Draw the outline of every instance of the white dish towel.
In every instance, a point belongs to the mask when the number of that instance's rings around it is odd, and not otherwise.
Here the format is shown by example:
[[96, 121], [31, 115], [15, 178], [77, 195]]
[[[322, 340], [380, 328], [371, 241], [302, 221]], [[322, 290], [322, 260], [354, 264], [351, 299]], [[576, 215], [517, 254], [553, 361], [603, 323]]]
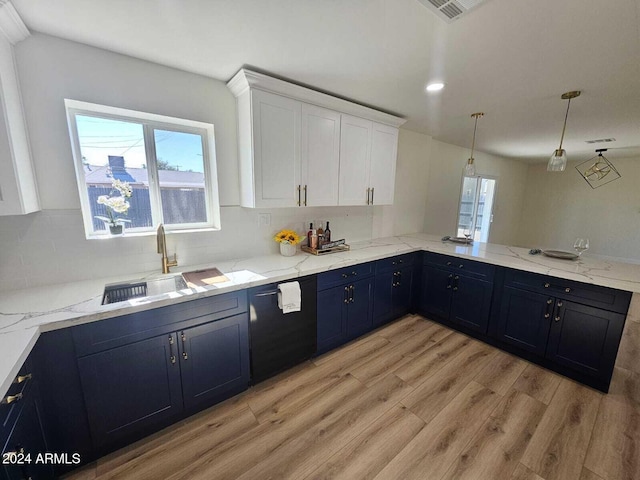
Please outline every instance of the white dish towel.
[[297, 312], [301, 310], [301, 291], [299, 282], [295, 281], [293, 282], [283, 283], [278, 285], [278, 306], [283, 312], [285, 314], [293, 312]]

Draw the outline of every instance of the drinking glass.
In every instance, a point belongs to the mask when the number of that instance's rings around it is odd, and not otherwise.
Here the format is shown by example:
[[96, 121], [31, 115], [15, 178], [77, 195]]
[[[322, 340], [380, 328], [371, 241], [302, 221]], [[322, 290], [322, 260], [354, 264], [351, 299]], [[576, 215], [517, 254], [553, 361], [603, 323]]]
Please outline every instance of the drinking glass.
[[471, 230], [470, 226], [466, 226], [463, 231], [463, 234], [466, 238], [467, 243], [470, 243], [471, 231]]
[[589, 247], [589, 239], [587, 238], [577, 238], [574, 244], [574, 248], [577, 252], [579, 257], [584, 251], [586, 251]]

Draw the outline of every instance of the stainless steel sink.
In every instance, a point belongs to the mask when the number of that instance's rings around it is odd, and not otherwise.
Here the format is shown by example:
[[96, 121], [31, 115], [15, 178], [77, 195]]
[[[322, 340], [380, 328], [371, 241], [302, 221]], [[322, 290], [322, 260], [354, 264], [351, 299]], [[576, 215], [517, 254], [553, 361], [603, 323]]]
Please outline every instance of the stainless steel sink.
[[102, 305], [126, 301], [131, 299], [156, 295], [173, 292], [188, 288], [188, 287], [182, 275], [173, 275], [173, 276], [154, 279], [114, 283], [105, 285], [102, 301]]

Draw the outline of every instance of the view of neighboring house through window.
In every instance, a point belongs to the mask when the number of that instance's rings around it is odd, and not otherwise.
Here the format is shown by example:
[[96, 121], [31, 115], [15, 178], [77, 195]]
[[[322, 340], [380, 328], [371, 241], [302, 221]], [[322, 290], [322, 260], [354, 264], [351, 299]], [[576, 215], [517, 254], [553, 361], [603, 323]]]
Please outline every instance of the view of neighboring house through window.
[[87, 237], [104, 235], [108, 231], [105, 222], [98, 217], [105, 217], [108, 213], [104, 204], [98, 202], [99, 197], [114, 195], [113, 180], [129, 183], [132, 195], [127, 199], [130, 206], [127, 212], [118, 216], [126, 220], [126, 231], [134, 233], [154, 230], [162, 222], [168, 230], [180, 230], [204, 228], [219, 228], [219, 211], [213, 149], [213, 125], [76, 102], [66, 100], [68, 115], [76, 164]]
[[493, 220], [493, 206], [495, 197], [496, 183], [496, 179], [478, 176], [476, 177], [463, 177], [463, 181], [457, 225], [457, 236], [461, 237], [465, 236], [469, 236], [475, 241], [488, 242], [489, 236], [490, 225]]

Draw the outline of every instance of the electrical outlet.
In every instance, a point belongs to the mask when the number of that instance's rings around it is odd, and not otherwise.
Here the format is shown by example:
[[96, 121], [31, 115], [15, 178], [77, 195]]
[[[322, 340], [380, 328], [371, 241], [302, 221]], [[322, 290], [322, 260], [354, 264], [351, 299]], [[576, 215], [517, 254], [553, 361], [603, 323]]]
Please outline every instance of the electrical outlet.
[[260, 213], [259, 216], [259, 225], [262, 226], [270, 226], [271, 224], [271, 214], [269, 213]]

